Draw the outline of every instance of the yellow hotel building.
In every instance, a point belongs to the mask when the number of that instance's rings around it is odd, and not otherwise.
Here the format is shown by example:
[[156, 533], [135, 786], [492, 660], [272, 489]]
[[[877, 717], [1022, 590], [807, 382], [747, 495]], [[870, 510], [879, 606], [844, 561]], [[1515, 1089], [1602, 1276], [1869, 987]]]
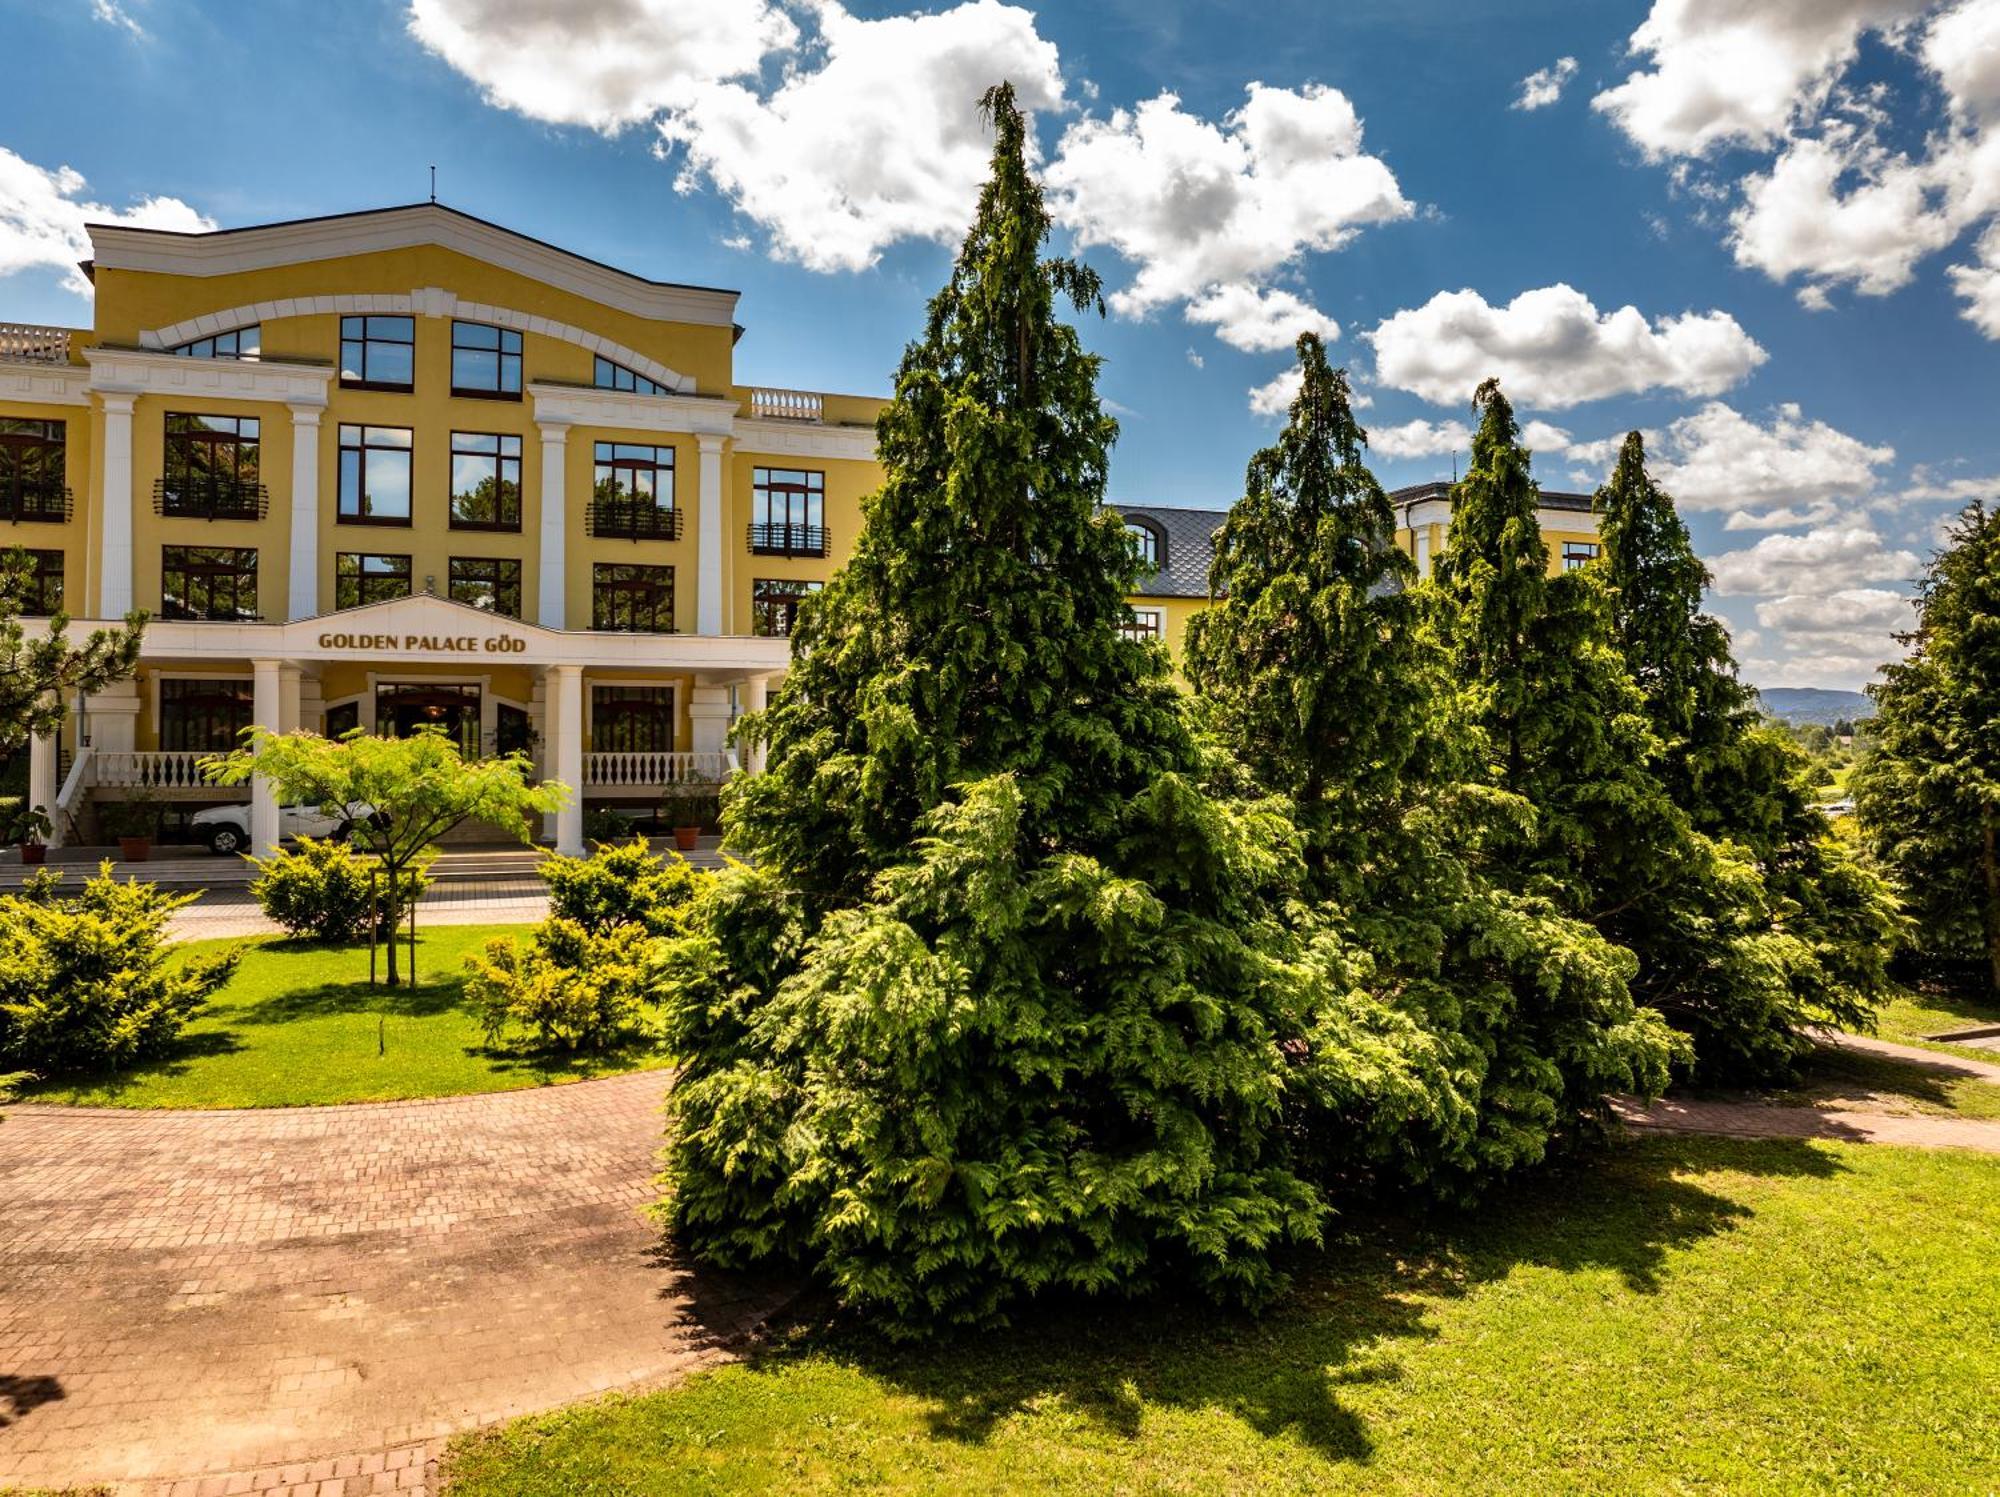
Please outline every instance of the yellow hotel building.
[[[0, 543], [32, 553], [39, 611], [68, 610], [82, 629], [140, 607], [151, 615], [138, 677], [76, 705], [61, 740], [31, 746], [28, 804], [49, 807], [59, 840], [88, 832], [92, 805], [140, 791], [183, 808], [249, 795], [253, 846], [276, 841], [280, 812], [267, 793], [206, 786], [196, 764], [251, 724], [327, 732], [443, 724], [469, 753], [526, 749], [544, 774], [581, 790], [546, 831], [561, 850], [581, 850], [584, 803], [641, 803], [719, 780], [738, 766], [728, 730], [786, 668], [796, 600], [831, 576], [858, 534], [861, 498], [879, 482], [872, 427], [882, 400], [736, 384], [737, 292], [647, 280], [434, 203], [197, 234], [92, 226], [93, 328], [0, 326]], [[1155, 571], [1134, 603], [1134, 631], [1179, 648], [1187, 619], [1204, 601], [1213, 511], [1125, 506], [1126, 517]], [[1450, 518], [1447, 487], [1398, 492], [1403, 543], [1426, 569]], [[1549, 542], [1558, 567], [1595, 541], [1586, 501], [1547, 494]]]

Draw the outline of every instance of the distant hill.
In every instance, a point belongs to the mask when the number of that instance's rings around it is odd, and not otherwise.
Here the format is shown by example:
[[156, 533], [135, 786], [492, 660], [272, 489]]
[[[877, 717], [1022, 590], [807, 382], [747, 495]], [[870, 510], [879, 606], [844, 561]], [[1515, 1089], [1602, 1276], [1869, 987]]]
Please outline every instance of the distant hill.
[[1874, 709], [1873, 701], [1862, 692], [1813, 688], [1764, 688], [1758, 693], [1765, 709], [1773, 715], [1792, 724], [1815, 723], [1829, 726], [1843, 719], [1853, 721], [1872, 716]]

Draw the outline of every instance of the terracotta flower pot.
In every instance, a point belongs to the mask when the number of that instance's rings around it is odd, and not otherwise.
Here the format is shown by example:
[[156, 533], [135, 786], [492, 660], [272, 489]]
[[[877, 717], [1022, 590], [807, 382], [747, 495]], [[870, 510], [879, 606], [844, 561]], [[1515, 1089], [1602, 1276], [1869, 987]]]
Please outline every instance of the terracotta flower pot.
[[122, 860], [129, 862], [144, 862], [149, 860], [151, 839], [144, 836], [135, 837], [121, 836], [118, 840]]
[[20, 845], [21, 863], [27, 866], [44, 865], [46, 857], [46, 844], [37, 843], [24, 843]]
[[677, 826], [673, 830], [676, 845], [679, 850], [692, 850], [697, 847], [700, 831], [699, 826]]

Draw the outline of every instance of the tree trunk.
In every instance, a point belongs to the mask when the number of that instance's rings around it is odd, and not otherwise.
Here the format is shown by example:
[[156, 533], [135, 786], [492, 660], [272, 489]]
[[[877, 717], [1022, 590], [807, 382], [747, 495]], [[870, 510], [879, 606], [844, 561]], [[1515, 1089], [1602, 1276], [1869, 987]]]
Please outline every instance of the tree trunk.
[[1989, 977], [1994, 991], [2000, 992], [2000, 821], [1990, 810], [1983, 818], [1982, 866], [1985, 888], [1985, 918], [1989, 964]]
[[400, 869], [384, 864], [388, 872], [388, 894], [385, 900], [384, 912], [387, 916], [387, 966], [386, 985], [392, 988], [399, 985], [398, 950], [402, 910], [401, 902], [398, 897]]

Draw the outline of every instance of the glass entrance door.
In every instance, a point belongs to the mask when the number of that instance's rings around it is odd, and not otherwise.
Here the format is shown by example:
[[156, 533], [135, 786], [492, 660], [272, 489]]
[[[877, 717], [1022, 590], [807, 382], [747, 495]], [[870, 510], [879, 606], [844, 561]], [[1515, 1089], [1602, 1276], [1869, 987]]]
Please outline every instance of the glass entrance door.
[[420, 727], [438, 727], [450, 735], [466, 758], [477, 758], [481, 752], [481, 689], [478, 685], [416, 682], [378, 683], [376, 697], [376, 731], [387, 736], [408, 737]]

